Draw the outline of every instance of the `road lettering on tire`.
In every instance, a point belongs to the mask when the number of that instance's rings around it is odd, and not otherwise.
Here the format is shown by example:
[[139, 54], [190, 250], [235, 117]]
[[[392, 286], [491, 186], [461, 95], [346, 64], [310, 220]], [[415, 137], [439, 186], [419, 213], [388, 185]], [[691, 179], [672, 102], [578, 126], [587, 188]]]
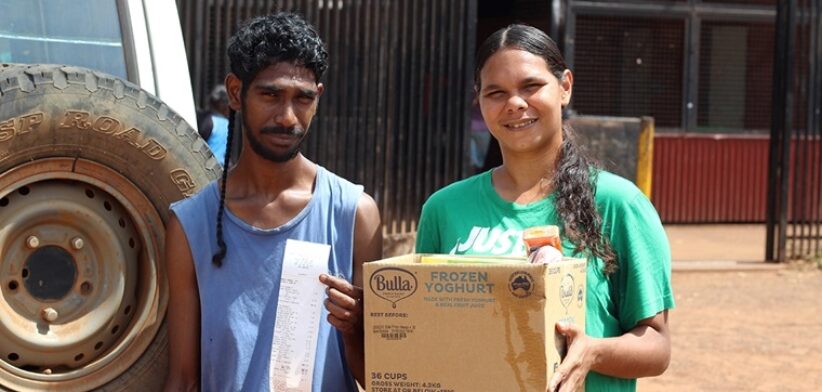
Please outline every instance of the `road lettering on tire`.
[[5, 142], [10, 140], [19, 135], [31, 132], [32, 131], [36, 131], [42, 123], [44, 118], [43, 113], [38, 112], [8, 119], [8, 120], [0, 122], [0, 142]]
[[153, 138], [147, 137], [137, 128], [124, 126], [118, 119], [112, 117], [106, 116], [93, 117], [90, 113], [82, 111], [66, 111], [58, 126], [58, 129], [70, 129], [91, 130], [102, 134], [109, 135], [117, 139], [122, 140], [139, 150], [150, 158], [156, 160], [161, 160], [167, 156], [167, 149]]
[[172, 182], [176, 185], [183, 195], [187, 197], [191, 196], [195, 193], [197, 185], [191, 176], [185, 169], [180, 168], [171, 171], [170, 174]]

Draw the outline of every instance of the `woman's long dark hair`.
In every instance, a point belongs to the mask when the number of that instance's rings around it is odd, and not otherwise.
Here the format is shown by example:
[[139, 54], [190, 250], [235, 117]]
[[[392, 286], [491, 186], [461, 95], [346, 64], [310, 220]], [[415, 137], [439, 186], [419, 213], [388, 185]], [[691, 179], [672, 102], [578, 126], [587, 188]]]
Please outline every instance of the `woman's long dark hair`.
[[[605, 262], [605, 273], [611, 273], [616, 270], [617, 260], [608, 240], [602, 233], [602, 220], [597, 210], [595, 199], [597, 170], [576, 145], [572, 129], [563, 123], [563, 140], [556, 164], [552, 184], [556, 193], [555, 206], [559, 216], [563, 233], [575, 246], [577, 251], [588, 251]], [[487, 60], [500, 49], [509, 48], [522, 50], [543, 58], [552, 74], [560, 81], [567, 66], [555, 42], [539, 29], [525, 25], [514, 24], [493, 33], [479, 48], [475, 72], [475, 86], [478, 92], [481, 84], [480, 73]]]

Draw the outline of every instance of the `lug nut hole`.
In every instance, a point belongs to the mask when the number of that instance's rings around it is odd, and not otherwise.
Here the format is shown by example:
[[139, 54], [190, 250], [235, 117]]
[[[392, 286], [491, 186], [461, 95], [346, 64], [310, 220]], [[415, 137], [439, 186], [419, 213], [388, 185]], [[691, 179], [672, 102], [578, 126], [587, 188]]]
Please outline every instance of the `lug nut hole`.
[[86, 295], [90, 294], [93, 288], [91, 283], [87, 281], [85, 282], [83, 282], [80, 287], [81, 294]]

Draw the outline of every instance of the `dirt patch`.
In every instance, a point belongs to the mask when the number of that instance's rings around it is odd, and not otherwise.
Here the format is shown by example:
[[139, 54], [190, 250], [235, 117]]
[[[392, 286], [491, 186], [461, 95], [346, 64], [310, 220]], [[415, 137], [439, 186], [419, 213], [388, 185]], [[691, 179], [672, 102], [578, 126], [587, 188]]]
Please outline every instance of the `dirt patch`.
[[639, 392], [665, 391], [816, 391], [822, 383], [822, 271], [812, 264], [795, 264], [783, 270], [759, 272], [674, 272], [673, 279], [677, 308], [671, 312], [672, 344], [672, 361], [666, 373], [659, 377], [639, 380], [638, 387]]

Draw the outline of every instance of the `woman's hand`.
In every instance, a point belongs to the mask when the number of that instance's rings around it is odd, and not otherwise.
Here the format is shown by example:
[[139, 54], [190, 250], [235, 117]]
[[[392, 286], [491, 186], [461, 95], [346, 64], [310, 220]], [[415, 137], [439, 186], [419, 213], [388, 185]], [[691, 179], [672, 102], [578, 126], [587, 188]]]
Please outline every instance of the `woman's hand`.
[[592, 347], [592, 342], [593, 338], [588, 337], [580, 327], [576, 325], [568, 323], [557, 323], [556, 328], [557, 332], [565, 336], [568, 347], [567, 355], [563, 360], [552, 377], [549, 384], [548, 392], [568, 392], [580, 390], [584, 383], [586, 377], [592, 366], [594, 359]]
[[593, 371], [607, 376], [628, 379], [657, 376], [665, 371], [670, 361], [670, 334], [668, 324], [668, 310], [664, 310], [654, 316], [641, 320], [631, 330], [617, 337], [603, 338], [593, 338], [586, 335], [582, 326], [557, 324], [556, 331], [566, 337], [569, 346], [567, 354], [550, 381], [548, 391], [574, 391], [581, 386], [589, 371]]

